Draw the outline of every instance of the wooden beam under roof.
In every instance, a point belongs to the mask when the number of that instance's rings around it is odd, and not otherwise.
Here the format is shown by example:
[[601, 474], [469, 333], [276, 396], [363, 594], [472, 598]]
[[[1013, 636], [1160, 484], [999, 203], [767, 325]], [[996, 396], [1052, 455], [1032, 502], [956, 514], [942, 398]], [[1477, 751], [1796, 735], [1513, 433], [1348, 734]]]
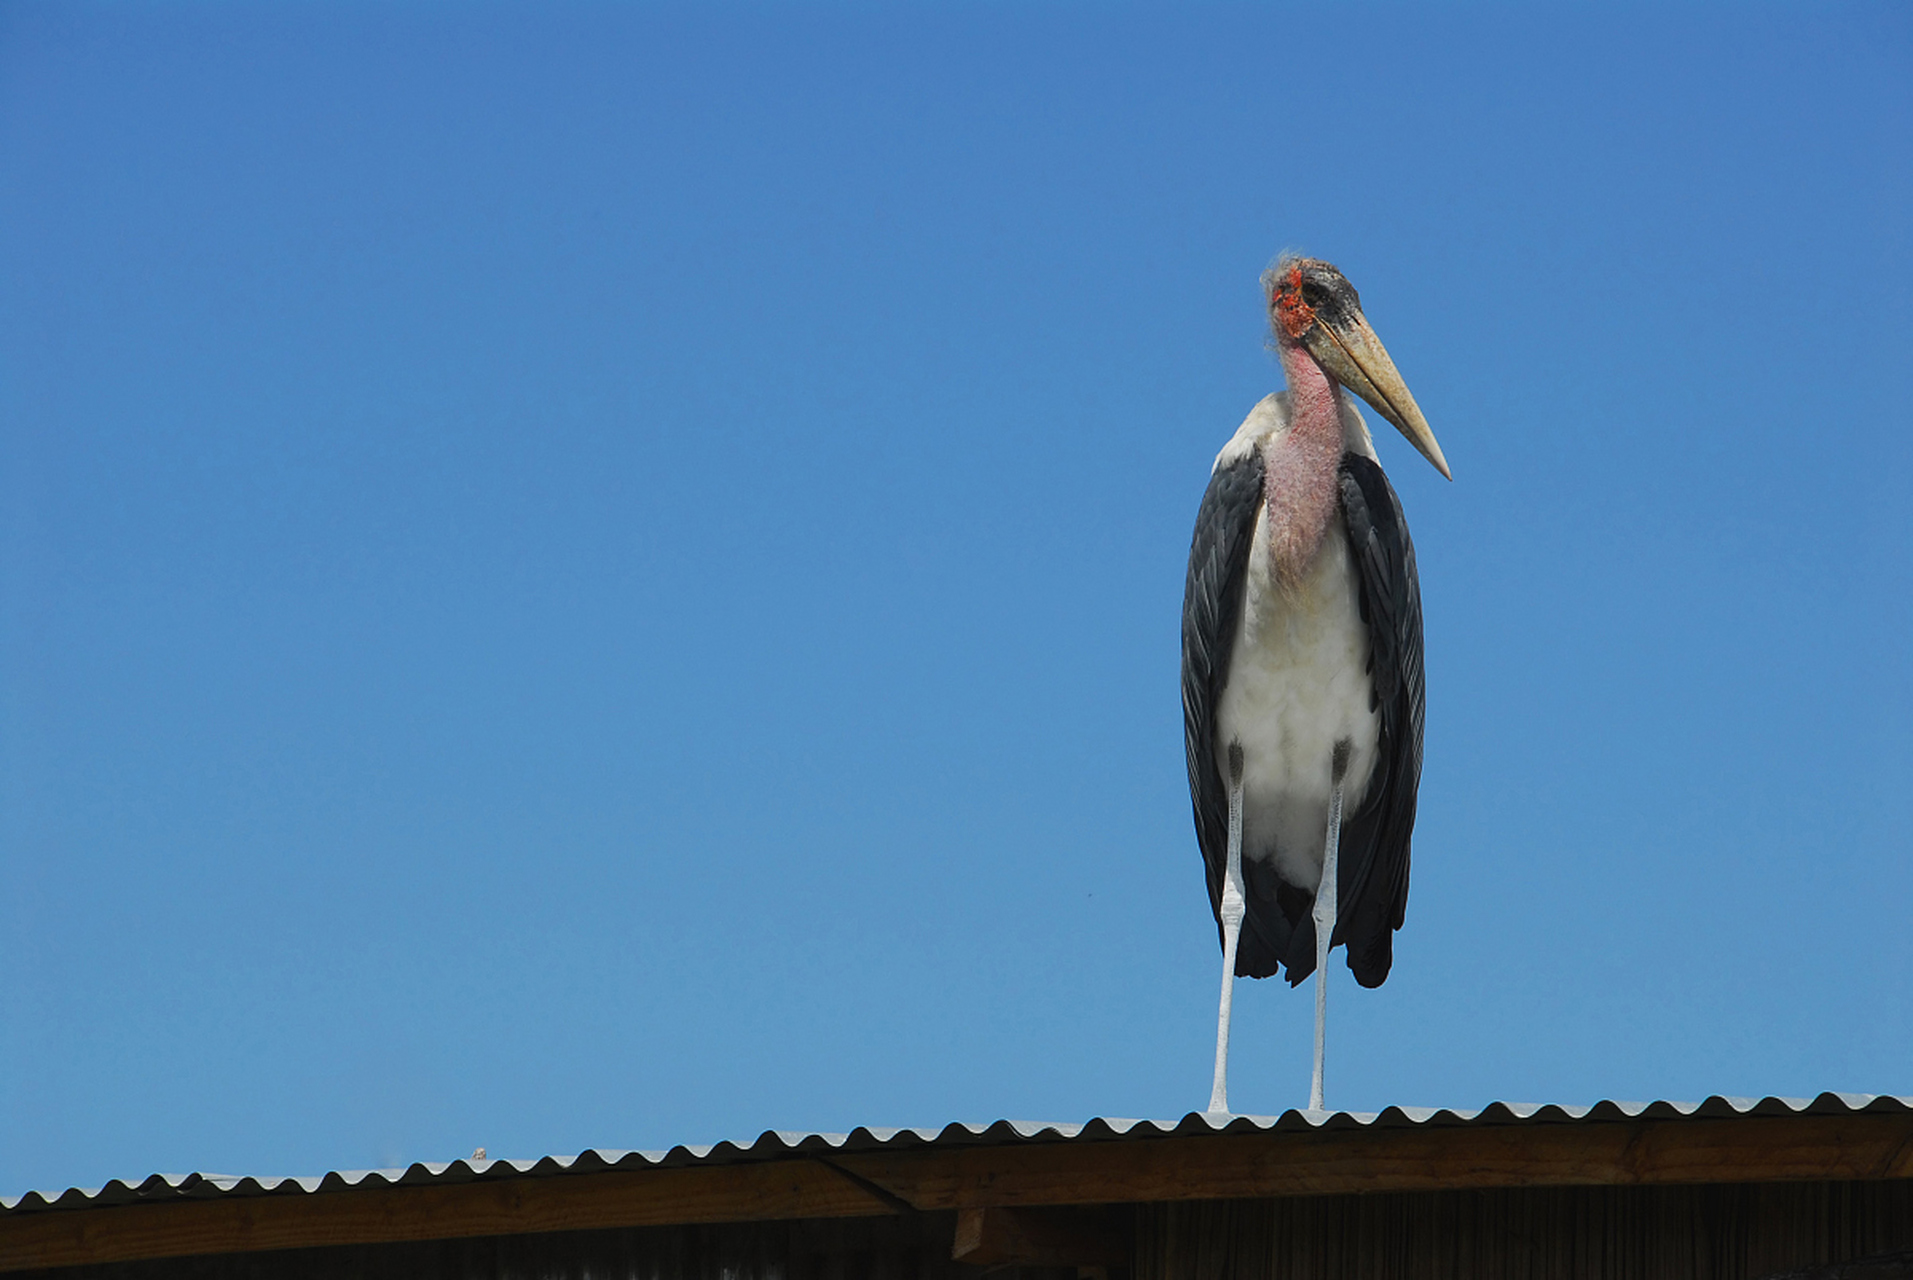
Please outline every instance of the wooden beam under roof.
[[1779, 1181], [1863, 1180], [1913, 1177], [1913, 1114], [1851, 1114], [1367, 1129], [1318, 1130], [1108, 1142], [1037, 1144], [1014, 1148], [963, 1147], [939, 1153], [869, 1152], [839, 1157], [841, 1165], [922, 1209], [1219, 1199], [1383, 1191], [1426, 1191], [1497, 1187]]
[[926, 1211], [1541, 1186], [1913, 1179], [1913, 1113], [1845, 1114], [1345, 1128], [954, 1146], [787, 1156], [736, 1164], [497, 1177], [421, 1186], [380, 1186], [0, 1213], [0, 1271], [130, 1260], [310, 1247], [697, 1223], [843, 1218]]

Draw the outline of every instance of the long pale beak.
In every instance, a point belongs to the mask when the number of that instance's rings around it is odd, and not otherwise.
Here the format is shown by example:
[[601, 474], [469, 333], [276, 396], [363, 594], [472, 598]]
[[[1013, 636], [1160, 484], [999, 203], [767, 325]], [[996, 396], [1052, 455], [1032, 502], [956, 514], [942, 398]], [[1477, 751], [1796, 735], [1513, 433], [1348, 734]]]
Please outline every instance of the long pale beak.
[[1451, 471], [1429, 426], [1378, 337], [1358, 311], [1349, 322], [1337, 328], [1320, 319], [1302, 336], [1303, 344], [1325, 370], [1359, 396], [1399, 430], [1446, 478], [1452, 479]]

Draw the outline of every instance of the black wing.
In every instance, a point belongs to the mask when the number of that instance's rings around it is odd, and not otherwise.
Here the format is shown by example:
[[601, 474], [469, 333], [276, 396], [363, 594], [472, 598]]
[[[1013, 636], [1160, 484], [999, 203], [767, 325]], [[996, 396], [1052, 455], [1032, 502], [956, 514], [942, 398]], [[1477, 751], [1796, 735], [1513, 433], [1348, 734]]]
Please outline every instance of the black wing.
[[[1182, 691], [1188, 776], [1197, 837], [1204, 862], [1212, 911], [1218, 914], [1227, 858], [1227, 785], [1216, 752], [1216, 722], [1244, 597], [1248, 560], [1263, 492], [1264, 465], [1259, 451], [1252, 451], [1242, 459], [1214, 471], [1198, 512], [1189, 559], [1182, 619]], [[1273, 870], [1244, 859], [1246, 914], [1238, 944], [1236, 974], [1262, 978], [1274, 973], [1289, 947], [1291, 927], [1276, 905]]]
[[1334, 942], [1346, 944], [1348, 966], [1364, 988], [1382, 985], [1392, 965], [1392, 933], [1403, 925], [1409, 884], [1410, 850], [1421, 764], [1425, 702], [1422, 621], [1415, 553], [1399, 501], [1377, 461], [1352, 453], [1344, 455], [1339, 474], [1340, 502], [1357, 583], [1361, 617], [1368, 631], [1373, 702], [1381, 720], [1376, 763], [1361, 809], [1345, 820], [1340, 844], [1341, 893]]

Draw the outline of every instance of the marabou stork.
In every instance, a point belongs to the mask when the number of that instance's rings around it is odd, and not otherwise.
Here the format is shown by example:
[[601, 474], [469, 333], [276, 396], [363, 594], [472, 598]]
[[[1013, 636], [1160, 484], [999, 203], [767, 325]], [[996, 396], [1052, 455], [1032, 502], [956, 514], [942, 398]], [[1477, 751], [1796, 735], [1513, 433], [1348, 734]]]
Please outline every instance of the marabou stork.
[[1414, 550], [1397, 496], [1384, 476], [1354, 395], [1394, 425], [1445, 477], [1451, 474], [1434, 436], [1383, 346], [1363, 316], [1357, 292], [1337, 268], [1319, 260], [1285, 256], [1263, 278], [1274, 341], [1289, 387], [1259, 402], [1216, 459], [1193, 534], [1182, 621], [1182, 685], [1187, 763], [1196, 830], [1224, 955], [1211, 1112], [1227, 1112], [1226, 1077], [1233, 976], [1266, 977], [1285, 965], [1292, 986], [1317, 973], [1312, 1110], [1322, 1110], [1327, 958], [1331, 946], [1345, 944], [1348, 965], [1361, 986], [1378, 987], [1392, 967], [1392, 932], [1403, 924], [1422, 749], [1424, 703], [1422, 621]]

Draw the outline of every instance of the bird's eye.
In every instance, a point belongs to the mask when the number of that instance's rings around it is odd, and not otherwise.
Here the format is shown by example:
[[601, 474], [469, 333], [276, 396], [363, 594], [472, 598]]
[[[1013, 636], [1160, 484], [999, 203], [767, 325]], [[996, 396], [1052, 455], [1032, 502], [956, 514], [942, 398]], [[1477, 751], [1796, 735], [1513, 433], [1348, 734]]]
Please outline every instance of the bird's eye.
[[1311, 307], [1318, 307], [1327, 300], [1327, 292], [1323, 287], [1312, 282], [1305, 282], [1301, 291], [1304, 302]]

